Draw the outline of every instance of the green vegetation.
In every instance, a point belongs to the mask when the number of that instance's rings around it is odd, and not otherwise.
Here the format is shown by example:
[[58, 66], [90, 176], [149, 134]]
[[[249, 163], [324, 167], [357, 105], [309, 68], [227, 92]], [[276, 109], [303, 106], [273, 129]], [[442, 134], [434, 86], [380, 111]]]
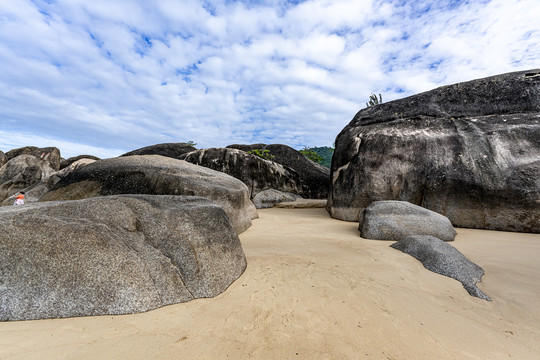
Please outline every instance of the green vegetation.
[[271, 155], [269, 151], [269, 150], [258, 149], [254, 149], [254, 150], [247, 151], [247, 153], [254, 155], [266, 160], [272, 160], [276, 157], [272, 155]]
[[186, 144], [191, 146], [194, 147], [198, 144], [191, 140], [186, 143]]
[[304, 149], [298, 151], [301, 153], [306, 157], [311, 160], [317, 163], [321, 164], [323, 160], [323, 158], [316, 152], [312, 149], [307, 147], [304, 147]]
[[[332, 157], [333, 156], [334, 148], [326, 146], [327, 147], [312, 147], [310, 148], [306, 147], [302, 150], [299, 151], [305, 155], [305, 156], [318, 163], [330, 169]], [[306, 154], [305, 151], [316, 154], [320, 159], [320, 161], [315, 160]]]
[[368, 103], [366, 103], [366, 107], [371, 107], [382, 103], [382, 98], [381, 94], [379, 94], [379, 98], [374, 94], [372, 93], [369, 98], [370, 99]]

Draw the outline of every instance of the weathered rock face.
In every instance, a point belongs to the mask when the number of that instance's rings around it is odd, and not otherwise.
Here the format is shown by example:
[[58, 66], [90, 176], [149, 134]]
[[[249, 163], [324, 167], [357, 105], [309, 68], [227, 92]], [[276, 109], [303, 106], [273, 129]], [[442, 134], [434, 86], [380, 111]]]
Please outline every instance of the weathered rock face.
[[249, 151], [257, 149], [268, 150], [274, 157], [273, 161], [290, 168], [297, 172], [307, 188], [302, 195], [305, 198], [322, 199], [326, 199], [328, 195], [329, 181], [329, 169], [308, 159], [298, 151], [288, 146], [279, 144], [272, 144], [268, 145], [264, 144], [242, 145], [236, 144], [227, 146], [229, 148], [234, 148], [245, 151]]
[[417, 235], [407, 237], [391, 245], [392, 247], [412, 256], [419, 260], [427, 269], [434, 272], [460, 281], [470, 295], [486, 300], [491, 301], [490, 298], [477, 288], [476, 283], [480, 282], [485, 271], [479, 266], [472, 262], [455, 248], [449, 244], [435, 237], [427, 235]]
[[377, 201], [369, 205], [360, 216], [359, 227], [362, 238], [380, 240], [389, 240], [396, 241], [411, 235], [430, 235], [446, 241], [454, 241], [456, 232], [448, 218], [442, 215], [413, 204], [402, 201]]
[[23, 154], [9, 160], [4, 166], [0, 168], [0, 201], [2, 201], [15, 193], [24, 189], [31, 185], [36, 183], [57, 171], [53, 168], [48, 160], [29, 154]]
[[[57, 172], [54, 172], [53, 174], [46, 177], [38, 182], [31, 185], [23, 189], [25, 193], [25, 203], [37, 202], [43, 195], [52, 189], [55, 184], [68, 175], [72, 172], [81, 167], [89, 164], [96, 161], [91, 159], [86, 158], [82, 158], [74, 162]], [[0, 206], [14, 205], [13, 204], [14, 201], [12, 197], [9, 197], [0, 203]]]
[[9, 160], [13, 159], [21, 155], [31, 155], [49, 163], [49, 165], [53, 170], [57, 171], [60, 169], [60, 165], [61, 157], [59, 149], [55, 147], [38, 148], [33, 146], [28, 146], [22, 148], [14, 149], [7, 152], [6, 155]]
[[1, 151], [0, 152], [0, 168], [5, 164], [6, 164], [8, 160], [6, 155]]
[[267, 208], [271, 208], [276, 204], [284, 202], [290, 202], [294, 201], [299, 198], [301, 198], [299, 195], [291, 193], [279, 191], [274, 189], [269, 189], [258, 193], [252, 200], [254, 204], [257, 209]]
[[165, 143], [161, 144], [158, 144], [145, 147], [132, 151], [120, 156], [146, 155], [159, 155], [173, 158], [177, 159], [181, 155], [196, 150], [196, 148], [186, 143]]
[[337, 137], [331, 172], [332, 185], [327, 208], [333, 217], [350, 221], [357, 221], [362, 210], [375, 200], [405, 200], [447, 216], [455, 226], [511, 231], [540, 232], [540, 135], [540, 70], [507, 74], [439, 88], [428, 92], [361, 110]]
[[238, 179], [248, 186], [252, 198], [261, 191], [269, 189], [277, 189], [281, 191], [299, 194], [302, 194], [304, 190], [302, 181], [296, 172], [272, 161], [265, 160], [259, 157], [237, 149], [227, 148], [209, 148], [211, 149], [197, 150], [180, 156], [180, 158], [188, 162], [228, 174]]
[[40, 203], [0, 209], [0, 321], [37, 319], [142, 312], [170, 304], [188, 301], [197, 298], [216, 296], [225, 290], [245, 270], [246, 262], [240, 242], [226, 215], [220, 207], [203, 198], [176, 196], [124, 195], [71, 201]]
[[100, 158], [92, 155], [80, 155], [78, 156], [73, 157], [66, 159], [62, 159], [60, 163], [60, 170], [64, 169], [64, 168], [68, 167], [74, 163], [79, 161], [80, 160], [85, 159], [96, 160], [100, 160]]
[[39, 201], [73, 200], [98, 196], [125, 194], [178, 195], [199, 196], [207, 198], [223, 208], [238, 234], [251, 227], [251, 219], [256, 217], [256, 209], [250, 200], [248, 188], [240, 181], [228, 175], [183, 161], [156, 155], [145, 155], [114, 158], [97, 161], [74, 171], [55, 184], [51, 190], [41, 197]]

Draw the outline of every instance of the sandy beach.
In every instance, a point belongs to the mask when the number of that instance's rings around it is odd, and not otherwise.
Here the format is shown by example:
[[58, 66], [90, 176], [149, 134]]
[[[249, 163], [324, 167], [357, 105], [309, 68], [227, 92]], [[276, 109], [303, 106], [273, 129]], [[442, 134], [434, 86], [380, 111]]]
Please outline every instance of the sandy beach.
[[494, 300], [489, 302], [469, 296], [458, 281], [427, 271], [418, 260], [389, 247], [391, 242], [360, 239], [357, 224], [331, 219], [324, 209], [294, 209], [272, 208], [262, 210], [250, 229], [240, 236], [248, 262], [246, 272], [219, 297], [170, 306], [141, 314], [0, 323], [0, 359], [302, 359], [540, 359], [540, 235], [465, 229], [457, 229], [458, 235], [452, 245], [487, 271], [479, 288]]

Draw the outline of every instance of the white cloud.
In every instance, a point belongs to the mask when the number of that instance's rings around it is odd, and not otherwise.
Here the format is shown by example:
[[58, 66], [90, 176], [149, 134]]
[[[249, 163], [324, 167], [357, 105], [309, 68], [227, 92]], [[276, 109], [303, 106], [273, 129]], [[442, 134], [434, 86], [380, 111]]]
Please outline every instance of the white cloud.
[[[17, 146], [44, 144], [53, 139], [76, 153], [76, 147], [85, 150], [114, 154], [156, 143], [193, 140], [203, 147], [255, 142], [284, 143], [297, 147], [308, 145], [331, 145], [335, 137], [363, 105], [371, 92], [382, 93], [385, 101], [427, 90], [442, 85], [505, 72], [537, 67], [540, 56], [540, 27], [535, 15], [539, 7], [534, 0], [460, 2], [407, 1], [310, 0], [295, 4], [280, 0], [250, 2], [177, 0], [142, 1], [70, 0], [56, 1], [3, 0], [0, 4], [0, 67], [4, 70], [0, 80], [0, 135], [26, 134]], [[15, 143], [2, 141], [0, 149], [6, 151]]]

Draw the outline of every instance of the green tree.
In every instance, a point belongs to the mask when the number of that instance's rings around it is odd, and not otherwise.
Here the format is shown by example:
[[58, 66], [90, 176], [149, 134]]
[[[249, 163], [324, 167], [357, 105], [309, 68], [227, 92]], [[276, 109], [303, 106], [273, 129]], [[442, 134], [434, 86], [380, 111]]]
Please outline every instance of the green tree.
[[254, 155], [266, 160], [272, 160], [276, 157], [272, 155], [271, 155], [269, 150], [258, 149], [254, 149], [246, 152], [253, 155]]
[[328, 168], [330, 168], [334, 149], [333, 147], [326, 146], [324, 147], [312, 147], [308, 149], [313, 152], [314, 152], [323, 159], [322, 160], [322, 161], [318, 163]]
[[304, 149], [300, 150], [299, 152], [301, 153], [307, 158], [315, 162], [320, 164], [323, 162], [323, 158], [315, 151], [311, 148], [304, 146]]
[[198, 144], [191, 140], [186, 143], [186, 144], [190, 146], [194, 147]]
[[379, 98], [374, 94], [372, 93], [369, 98], [369, 102], [367, 104], [366, 102], [366, 107], [371, 107], [382, 103], [382, 98], [381, 94], [379, 94]]

